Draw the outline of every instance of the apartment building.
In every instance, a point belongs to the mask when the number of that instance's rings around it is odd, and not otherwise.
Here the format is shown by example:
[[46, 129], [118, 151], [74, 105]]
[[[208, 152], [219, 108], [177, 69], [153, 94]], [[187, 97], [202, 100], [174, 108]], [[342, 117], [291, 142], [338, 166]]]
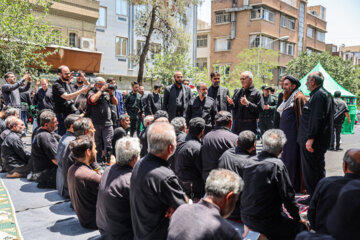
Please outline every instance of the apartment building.
[[332, 44], [326, 44], [326, 50], [334, 56], [339, 56], [345, 61], [350, 61], [354, 64], [352, 65], [356, 65], [360, 66], [360, 45], [354, 46], [345, 46], [344, 44], [339, 47], [339, 51], [336, 45]]
[[[100, 0], [99, 18], [96, 24], [96, 36], [97, 42], [96, 49], [103, 53], [100, 69], [100, 75], [104, 77], [113, 77], [117, 80], [118, 86], [122, 89], [131, 89], [130, 82], [137, 80], [138, 70], [138, 63], [132, 60], [130, 56], [140, 55], [146, 39], [136, 35], [135, 30], [135, 25], [136, 11], [139, 6], [134, 6], [126, 0]], [[191, 34], [192, 43], [190, 46], [189, 55], [194, 65], [196, 61], [196, 14], [197, 8], [193, 6], [188, 8], [187, 15], [188, 19], [188, 23], [185, 27], [186, 31]], [[163, 40], [153, 38], [151, 44], [147, 58], [147, 63], [152, 64], [155, 54], [160, 52], [163, 45]], [[151, 83], [145, 80], [143, 83], [147, 91], [151, 89]]]
[[244, 49], [258, 47], [279, 51], [278, 66], [273, 72], [274, 76], [273, 83], [276, 84], [281, 76], [286, 72], [286, 63], [304, 51], [311, 52], [320, 52], [325, 51], [326, 15], [326, 9], [322, 6], [307, 6], [307, 0], [213, 0], [211, 8], [211, 46], [210, 61], [211, 66], [216, 63], [219, 67], [224, 69], [226, 73], [229, 73], [239, 60], [237, 58], [238, 53]]
[[[96, 24], [99, 14], [99, 2], [92, 0], [63, 0], [59, 1], [54, 1], [46, 18], [52, 27], [52, 31], [59, 32], [63, 39], [67, 39], [70, 47], [61, 47], [57, 53], [48, 57], [46, 61], [51, 64], [54, 71], [61, 65], [66, 65], [70, 67], [70, 69], [75, 71], [80, 70], [90, 73], [96, 73], [100, 71], [101, 53], [96, 51]], [[33, 14], [36, 16], [42, 14], [43, 8], [35, 6]], [[60, 42], [60, 38], [54, 42], [54, 45], [48, 47], [46, 51], [53, 51]]]
[[210, 67], [211, 69], [210, 60], [211, 39], [211, 28], [210, 24], [202, 20], [198, 19], [197, 22], [197, 51], [196, 68], [197, 66], [200, 71], [203, 71], [206, 67], [208, 74], [209, 76], [210, 74]]

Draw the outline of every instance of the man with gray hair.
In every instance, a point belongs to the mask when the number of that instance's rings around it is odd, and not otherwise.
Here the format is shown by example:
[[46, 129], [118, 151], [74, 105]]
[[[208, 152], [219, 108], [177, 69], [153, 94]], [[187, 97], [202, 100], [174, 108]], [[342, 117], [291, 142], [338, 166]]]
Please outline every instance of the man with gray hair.
[[211, 170], [206, 182], [205, 188], [206, 192], [206, 197], [195, 204], [186, 204], [179, 207], [172, 216], [169, 227], [168, 240], [177, 239], [187, 240], [198, 239], [241, 239], [239, 234], [225, 218], [229, 217], [235, 206], [243, 187], [243, 184], [240, 177], [236, 174], [228, 170], [223, 169]]
[[91, 119], [93, 123], [96, 130], [95, 135], [95, 140], [97, 152], [97, 162], [104, 162], [106, 161], [105, 157], [108, 152], [112, 152], [112, 141], [114, 133], [113, 126], [115, 124], [112, 120], [111, 111], [111, 104], [118, 105], [118, 101], [114, 95], [113, 90], [108, 88], [105, 79], [101, 77], [97, 77], [95, 80], [95, 85], [93, 89], [89, 91], [88, 102], [86, 111], [85, 115]]
[[345, 175], [343, 176], [335, 176], [324, 178], [318, 183], [311, 199], [307, 216], [309, 220], [311, 229], [315, 230], [317, 233], [326, 234], [330, 234], [327, 226], [327, 222], [328, 216], [330, 212], [329, 209], [333, 209], [336, 203], [340, 190], [350, 181], [356, 179], [360, 179], [360, 149], [353, 148], [346, 151], [344, 155], [343, 160], [342, 168]]
[[149, 115], [144, 118], [144, 128], [142, 132], [140, 133], [138, 137], [139, 137], [141, 145], [141, 149], [140, 156], [143, 157], [148, 153], [148, 149], [147, 136], [148, 127], [153, 123], [154, 117], [153, 115]]
[[131, 217], [134, 235], [134, 239], [165, 239], [167, 234], [169, 219], [173, 211], [183, 204], [187, 202], [187, 198], [180, 185], [177, 178], [174, 173], [168, 166], [168, 158], [175, 152], [176, 144], [176, 137], [174, 129], [169, 123], [160, 122], [151, 124], [148, 131], [149, 154], [135, 164], [130, 181], [130, 199]]
[[[259, 155], [255, 157], [248, 163], [243, 172], [243, 178], [245, 186], [241, 199], [241, 218], [245, 225], [251, 229], [264, 235], [269, 239], [294, 239], [296, 235], [301, 229], [301, 224], [306, 222], [299, 217], [299, 211], [295, 199], [295, 192], [291, 184], [287, 170], [283, 162], [278, 157], [281, 153], [286, 141], [286, 137], [282, 130], [272, 129], [265, 132], [263, 136], [263, 150]], [[292, 219], [286, 216], [283, 211], [282, 205], [284, 205], [288, 213], [291, 215]]]
[[99, 187], [97, 202], [96, 222], [103, 239], [133, 239], [133, 234], [130, 210], [130, 180], [133, 167], [139, 158], [140, 150], [140, 143], [138, 138], [128, 137], [124, 137], [117, 141], [115, 148], [116, 154], [116, 163], [110, 167], [108, 167], [102, 175]]

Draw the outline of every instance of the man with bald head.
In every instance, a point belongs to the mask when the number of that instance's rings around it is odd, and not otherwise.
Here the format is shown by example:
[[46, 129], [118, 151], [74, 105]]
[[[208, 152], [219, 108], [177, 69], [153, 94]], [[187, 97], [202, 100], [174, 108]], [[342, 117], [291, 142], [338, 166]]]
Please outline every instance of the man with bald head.
[[318, 233], [325, 234], [329, 234], [326, 224], [328, 216], [330, 212], [329, 209], [333, 209], [335, 205], [339, 193], [343, 186], [344, 186], [350, 181], [356, 179], [360, 179], [360, 149], [353, 148], [348, 150], [347, 150], [344, 156], [343, 161], [342, 167], [345, 175], [343, 177], [339, 176], [335, 176], [324, 178], [317, 184], [316, 188], [311, 200], [308, 212], [308, 218], [310, 222], [311, 228]]
[[182, 72], [178, 71], [174, 72], [174, 77], [175, 83], [166, 87], [164, 93], [164, 99], [163, 110], [164, 110], [169, 113], [169, 118], [170, 122], [174, 117], [186, 117], [186, 113], [187, 111], [188, 105], [193, 96], [190, 87], [183, 84], [183, 76]]
[[306, 84], [310, 93], [310, 98], [303, 107], [301, 115], [297, 140], [299, 144], [301, 157], [301, 162], [305, 186], [306, 190], [309, 195], [312, 195], [318, 182], [325, 177], [325, 153], [330, 146], [331, 134], [333, 130], [334, 102], [330, 93], [323, 88], [324, 77], [322, 73], [318, 72], [309, 73]]
[[254, 87], [253, 80], [253, 75], [250, 71], [246, 71], [241, 74], [240, 81], [241, 79], [242, 88], [235, 89], [231, 104], [233, 108], [233, 121], [232, 132], [237, 135], [241, 132], [245, 130], [249, 130], [257, 134], [257, 119], [259, 118], [259, 114], [264, 111], [264, 101], [259, 90]]

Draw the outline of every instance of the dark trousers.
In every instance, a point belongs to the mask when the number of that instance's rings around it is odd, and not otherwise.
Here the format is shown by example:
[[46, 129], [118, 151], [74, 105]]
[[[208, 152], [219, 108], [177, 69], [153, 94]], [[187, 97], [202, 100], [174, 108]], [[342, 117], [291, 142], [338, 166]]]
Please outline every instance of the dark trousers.
[[133, 137], [135, 132], [136, 132], [138, 137], [140, 134], [140, 125], [141, 121], [139, 121], [138, 116], [137, 114], [136, 116], [132, 116], [130, 119], [130, 136]]
[[[107, 151], [111, 149], [112, 149], [112, 141], [114, 133], [113, 128], [112, 126], [94, 125], [95, 130], [95, 139], [97, 154], [97, 162], [101, 162], [103, 156], [107, 156]], [[101, 154], [105, 153], [104, 154], [104, 155]]]
[[259, 126], [261, 133], [261, 137], [267, 130], [272, 129], [274, 128], [274, 124], [273, 117], [269, 118], [261, 118], [259, 121]]
[[58, 122], [58, 127], [57, 131], [60, 136], [61, 134], [61, 136], [65, 134], [66, 130], [64, 123], [64, 121], [67, 116], [67, 114], [61, 113], [56, 113], [56, 117]]
[[334, 142], [336, 142], [336, 149], [339, 149], [340, 147], [340, 139], [342, 127], [342, 124], [337, 124], [335, 125], [334, 123], [334, 128], [332, 132], [331, 139], [331, 144], [330, 148], [334, 148]]
[[239, 121], [235, 124], [233, 125], [232, 132], [237, 135], [243, 131], [248, 130], [249, 130], [257, 134], [257, 121], [255, 120], [251, 120], [253, 121]]
[[313, 146], [314, 150], [314, 152], [308, 152], [305, 145], [306, 141], [302, 141], [300, 144], [300, 151], [302, 170], [305, 187], [308, 194], [311, 195], [314, 193], [317, 184], [321, 179], [325, 177], [325, 155], [326, 149], [320, 149]]

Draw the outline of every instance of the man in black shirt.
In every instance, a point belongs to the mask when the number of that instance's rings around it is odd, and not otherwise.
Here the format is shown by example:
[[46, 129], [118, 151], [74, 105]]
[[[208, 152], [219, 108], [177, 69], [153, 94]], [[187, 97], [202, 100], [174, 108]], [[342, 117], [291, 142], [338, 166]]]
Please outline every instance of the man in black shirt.
[[177, 117], [173, 119], [172, 118], [171, 125], [174, 127], [176, 135], [177, 146], [174, 154], [168, 160], [170, 167], [175, 173], [177, 176], [177, 173], [176, 168], [177, 170], [176, 162], [176, 158], [179, 151], [182, 147], [182, 146], [185, 142], [187, 126], [185, 118], [181, 117]]
[[30, 171], [30, 167], [28, 163], [30, 156], [30, 152], [25, 151], [24, 144], [21, 139], [25, 126], [21, 119], [17, 118], [10, 122], [9, 128], [11, 131], [4, 141], [1, 145], [1, 156], [4, 168], [8, 173], [6, 177], [9, 178], [17, 178], [26, 176]]
[[103, 239], [133, 239], [133, 233], [130, 210], [130, 180], [132, 172], [132, 169], [139, 157], [140, 149], [140, 144], [137, 138], [126, 137], [121, 139], [117, 142], [115, 151], [116, 153], [116, 164], [106, 169], [101, 178], [97, 201], [96, 222]]
[[112, 148], [115, 149], [115, 145], [117, 141], [118, 140], [126, 136], [127, 135], [127, 131], [130, 127], [130, 119], [129, 115], [125, 114], [123, 114], [119, 116], [119, 118], [120, 126], [114, 129], [114, 135], [112, 141]]
[[87, 93], [90, 88], [83, 88], [75, 92], [72, 92], [71, 88], [68, 82], [72, 78], [72, 74], [67, 66], [59, 66], [58, 71], [59, 79], [55, 81], [52, 87], [54, 104], [54, 111], [56, 114], [57, 119], [59, 123], [58, 134], [63, 135], [66, 131], [64, 124], [64, 120], [66, 116], [77, 111], [74, 105], [73, 99], [79, 95], [83, 93]]
[[310, 227], [318, 233], [325, 234], [329, 234], [326, 224], [330, 210], [334, 208], [339, 193], [342, 187], [354, 179], [360, 179], [360, 149], [350, 149], [346, 151], [343, 160], [343, 170], [345, 174], [343, 177], [339, 176], [335, 176], [324, 178], [318, 182], [310, 203], [307, 216], [310, 223]]
[[142, 132], [140, 133], [138, 137], [139, 137], [141, 145], [141, 149], [140, 156], [141, 158], [145, 156], [148, 152], [147, 135], [148, 127], [153, 123], [154, 117], [153, 115], [149, 115], [144, 118], [144, 128]]
[[[5, 100], [5, 105], [20, 109], [21, 105], [20, 94], [20, 92], [25, 92], [29, 90], [32, 78], [31, 77], [28, 73], [24, 75], [22, 79], [18, 82], [16, 82], [16, 78], [14, 73], [13, 72], [9, 72], [4, 75], [4, 78], [6, 82], [6, 84], [2, 85], [1, 90]], [[24, 87], [23, 85], [26, 79], [28, 81]]]
[[149, 154], [135, 164], [130, 181], [130, 199], [131, 217], [134, 235], [134, 239], [166, 239], [169, 221], [169, 218], [174, 210], [182, 204], [186, 203], [187, 199], [173, 171], [168, 166], [167, 162], [170, 156], [174, 153], [176, 146], [176, 138], [174, 128], [168, 123], [161, 122], [152, 124], [149, 128], [148, 134], [149, 148]]
[[58, 145], [60, 139], [59, 135], [55, 133], [58, 124], [55, 113], [48, 111], [44, 111], [40, 116], [40, 125], [41, 127], [34, 139], [32, 143], [31, 154], [31, 161], [34, 174], [34, 178], [38, 183], [39, 188], [56, 188], [56, 173], [57, 165], [56, 156]]
[[112, 151], [112, 141], [114, 133], [112, 120], [111, 115], [111, 104], [117, 105], [118, 103], [117, 99], [113, 94], [113, 90], [107, 88], [107, 85], [105, 79], [101, 77], [97, 77], [95, 80], [95, 85], [93, 89], [89, 91], [88, 102], [85, 116], [91, 118], [93, 123], [96, 130], [95, 135], [95, 140], [97, 152], [97, 162], [103, 162], [107, 159], [103, 159], [107, 156], [108, 151]]
[[140, 128], [138, 128], [139, 125], [141, 121], [140, 116], [142, 117], [146, 115], [142, 114], [144, 113], [144, 109], [141, 98], [141, 95], [138, 93], [139, 85], [137, 82], [133, 82], [132, 85], [132, 90], [126, 97], [125, 105], [125, 109], [126, 113], [130, 116], [130, 135], [133, 136], [136, 130], [137, 132], [137, 136], [139, 136], [140, 132]]
[[306, 190], [310, 197], [313, 193], [317, 184], [325, 175], [325, 153], [330, 146], [331, 134], [333, 130], [334, 110], [334, 103], [331, 94], [323, 88], [324, 76], [319, 72], [314, 72], [309, 74], [306, 83], [308, 90], [311, 91], [309, 100], [305, 104], [302, 111], [298, 133], [298, 141], [300, 150], [302, 170]]
[[201, 152], [201, 148], [202, 144], [200, 139], [204, 133], [205, 127], [205, 120], [199, 117], [197, 117], [190, 120], [189, 125], [189, 132], [185, 139], [185, 143], [181, 149], [177, 154], [176, 158], [177, 162], [177, 166], [176, 170], [179, 181], [185, 193], [192, 199], [196, 201], [202, 198], [205, 192], [204, 189], [204, 183], [202, 179], [202, 169]]
[[164, 101], [163, 110], [164, 110], [169, 113], [169, 118], [170, 122], [174, 117], [186, 117], [186, 113], [187, 111], [188, 105], [193, 96], [190, 87], [187, 86], [183, 84], [183, 76], [181, 72], [177, 70], [174, 74], [174, 78], [175, 82], [174, 84], [166, 87], [164, 93]]
[[157, 111], [162, 109], [163, 103], [163, 98], [160, 94], [161, 90], [162, 90], [162, 86], [158, 84], [155, 84], [153, 93], [149, 93], [146, 98], [145, 115], [154, 115]]
[[[54, 106], [54, 103], [52, 90], [53, 89], [48, 87], [48, 80], [44, 78], [43, 77], [40, 81], [41, 87], [37, 92], [34, 97], [33, 100], [33, 105], [37, 105], [38, 110], [40, 111], [44, 109], [46, 109], [53, 110]], [[38, 125], [38, 119], [34, 119], [33, 128], [34, 130]]]
[[[269, 239], [294, 239], [296, 235], [301, 229], [301, 224], [306, 222], [300, 218], [297, 205], [295, 199], [295, 192], [291, 184], [285, 165], [278, 157], [281, 153], [286, 140], [285, 134], [280, 130], [276, 129], [272, 129], [265, 132], [263, 136], [263, 151], [250, 162], [248, 163], [243, 172], [244, 188], [241, 199], [241, 218], [246, 226], [255, 231], [263, 234]], [[283, 204], [290, 215], [292, 219], [284, 215], [282, 206]]]
[[208, 96], [214, 99], [216, 103], [217, 112], [218, 111], [226, 111], [231, 112], [231, 106], [230, 102], [231, 102], [229, 91], [226, 87], [224, 87], [220, 86], [220, 73], [216, 72], [212, 72], [210, 75], [212, 83], [212, 84], [213, 85], [208, 88]]
[[251, 72], [246, 71], [242, 73], [240, 78], [242, 87], [241, 89], [235, 89], [233, 97], [231, 102], [233, 109], [233, 123], [232, 132], [238, 135], [241, 131], [248, 130], [253, 131], [256, 135], [257, 131], [257, 119], [259, 118], [259, 114], [264, 110], [264, 103], [263, 99], [259, 90], [254, 87], [253, 82], [253, 76]]
[[185, 204], [179, 207], [172, 216], [169, 227], [168, 240], [177, 239], [187, 240], [200, 239], [212, 240], [224, 239], [233, 240], [237, 239], [240, 240], [241, 238], [238, 232], [234, 229], [232, 225], [224, 219], [230, 216], [231, 212], [234, 210], [235, 204], [243, 187], [243, 184], [240, 177], [231, 171], [223, 169], [213, 170], [212, 171], [206, 181], [206, 197], [195, 204]]
[[187, 124], [193, 118], [197, 117], [201, 117], [205, 120], [206, 124], [204, 135], [211, 131], [215, 123], [215, 116], [217, 112], [216, 104], [214, 100], [210, 97], [207, 97], [207, 85], [204, 83], [199, 83], [197, 86], [197, 90], [199, 94], [196, 98], [191, 100], [187, 109], [186, 120], [187, 118]]

